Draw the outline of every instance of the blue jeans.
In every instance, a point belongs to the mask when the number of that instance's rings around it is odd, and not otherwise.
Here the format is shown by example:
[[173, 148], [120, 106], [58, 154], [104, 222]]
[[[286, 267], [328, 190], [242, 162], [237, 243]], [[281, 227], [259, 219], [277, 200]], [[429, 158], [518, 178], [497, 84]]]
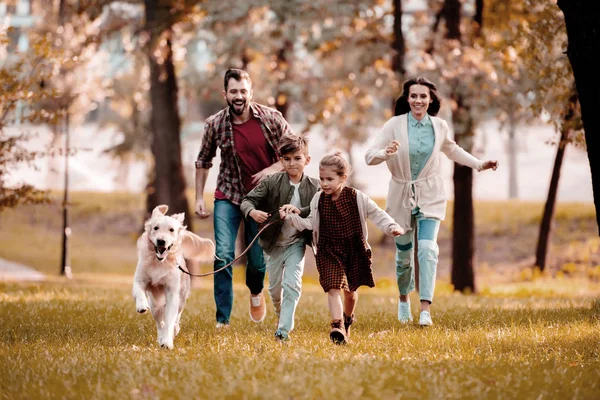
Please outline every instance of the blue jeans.
[[[246, 247], [258, 233], [258, 226], [255, 221], [244, 219], [239, 206], [234, 204], [228, 200], [215, 200], [214, 207], [214, 226], [216, 249], [216, 256], [222, 260], [214, 260], [214, 270], [218, 269], [235, 259], [235, 245], [240, 223], [244, 220], [244, 242]], [[214, 295], [216, 306], [216, 321], [223, 323], [229, 323], [233, 302], [233, 286], [232, 282], [233, 268], [230, 266], [214, 275]], [[259, 245], [257, 240], [246, 254], [247, 261], [246, 266], [246, 284], [253, 296], [259, 294], [263, 291], [266, 268], [262, 249]]]
[[[437, 244], [437, 238], [441, 221], [433, 218], [425, 218], [420, 211], [416, 215], [412, 215], [412, 226], [417, 225], [418, 254], [417, 255], [419, 263], [419, 288], [420, 300], [424, 300], [432, 302], [434, 293], [438, 260], [439, 248]], [[397, 281], [400, 295], [407, 295], [415, 288], [414, 265], [414, 254], [413, 247], [415, 230], [413, 229], [403, 235], [395, 237], [396, 249], [396, 269]]]

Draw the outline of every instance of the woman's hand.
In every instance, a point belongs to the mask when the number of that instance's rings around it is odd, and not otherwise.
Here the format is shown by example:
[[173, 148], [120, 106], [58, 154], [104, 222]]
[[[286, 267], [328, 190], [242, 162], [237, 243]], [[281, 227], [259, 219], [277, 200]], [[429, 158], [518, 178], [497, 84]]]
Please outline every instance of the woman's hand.
[[385, 147], [385, 151], [386, 155], [391, 155], [396, 154], [400, 146], [400, 143], [396, 140], [392, 140], [394, 141], [389, 142], [387, 146]]
[[481, 170], [483, 171], [484, 170], [491, 169], [496, 170], [499, 164], [497, 160], [488, 160], [483, 162]]

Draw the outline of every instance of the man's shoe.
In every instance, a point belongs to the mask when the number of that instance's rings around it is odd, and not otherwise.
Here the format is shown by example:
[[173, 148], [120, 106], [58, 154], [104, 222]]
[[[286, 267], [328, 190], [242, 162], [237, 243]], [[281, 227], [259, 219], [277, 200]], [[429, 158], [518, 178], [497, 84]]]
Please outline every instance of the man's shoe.
[[331, 328], [329, 336], [332, 342], [336, 344], [347, 344], [347, 338], [345, 330], [343, 325], [343, 321], [340, 319], [331, 321]]
[[346, 333], [347, 338], [351, 337], [350, 336], [350, 328], [352, 324], [356, 320], [354, 314], [350, 315], [352, 316], [347, 316], [344, 312], [343, 317], [344, 315], [344, 326]]
[[259, 323], [263, 321], [266, 315], [266, 306], [264, 297], [261, 292], [260, 294], [256, 295], [251, 294], [250, 299], [250, 307], [249, 312], [251, 320], [256, 323]]
[[426, 311], [421, 311], [419, 321], [419, 325], [422, 326], [431, 326], [433, 323], [431, 317], [430, 312]]
[[398, 319], [401, 323], [405, 324], [411, 322], [413, 319], [410, 306], [410, 301], [408, 298], [406, 302], [399, 301], [398, 306]]
[[217, 322], [216, 327], [216, 329], [225, 329], [229, 328], [229, 323], [223, 322]]

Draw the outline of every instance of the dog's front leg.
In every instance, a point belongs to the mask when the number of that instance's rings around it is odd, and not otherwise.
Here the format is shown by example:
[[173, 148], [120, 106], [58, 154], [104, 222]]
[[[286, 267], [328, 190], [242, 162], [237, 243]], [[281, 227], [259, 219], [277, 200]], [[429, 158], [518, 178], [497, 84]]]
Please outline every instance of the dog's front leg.
[[165, 323], [162, 334], [159, 339], [159, 343], [161, 347], [165, 347], [169, 349], [173, 348], [174, 333], [177, 316], [179, 309], [180, 298], [179, 291], [180, 287], [179, 282], [173, 284], [173, 286], [167, 285], [166, 294]]
[[136, 303], [136, 311], [139, 313], [145, 313], [149, 310], [149, 306], [147, 298], [145, 291], [145, 283], [141, 279], [136, 276], [134, 279], [132, 294], [134, 299]]

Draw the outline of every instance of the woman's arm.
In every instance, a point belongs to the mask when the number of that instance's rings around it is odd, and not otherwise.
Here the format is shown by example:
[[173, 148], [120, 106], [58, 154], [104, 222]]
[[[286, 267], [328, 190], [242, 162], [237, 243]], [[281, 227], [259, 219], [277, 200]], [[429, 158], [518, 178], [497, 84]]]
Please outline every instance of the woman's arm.
[[393, 122], [391, 118], [384, 125], [380, 132], [375, 138], [370, 148], [366, 151], [365, 158], [367, 165], [376, 165], [388, 160], [395, 155], [395, 152], [390, 153], [386, 152], [386, 147], [394, 140], [393, 131]]

